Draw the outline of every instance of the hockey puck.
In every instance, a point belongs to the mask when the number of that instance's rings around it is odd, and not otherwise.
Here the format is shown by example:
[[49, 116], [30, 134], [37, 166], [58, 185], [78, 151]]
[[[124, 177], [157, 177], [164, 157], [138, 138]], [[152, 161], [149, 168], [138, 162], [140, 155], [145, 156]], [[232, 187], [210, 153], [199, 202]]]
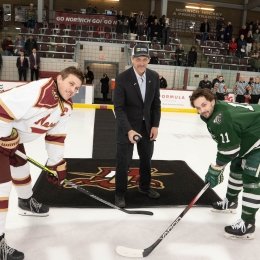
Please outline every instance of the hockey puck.
[[134, 135], [133, 138], [134, 141], [138, 143], [141, 139], [141, 136], [137, 135]]

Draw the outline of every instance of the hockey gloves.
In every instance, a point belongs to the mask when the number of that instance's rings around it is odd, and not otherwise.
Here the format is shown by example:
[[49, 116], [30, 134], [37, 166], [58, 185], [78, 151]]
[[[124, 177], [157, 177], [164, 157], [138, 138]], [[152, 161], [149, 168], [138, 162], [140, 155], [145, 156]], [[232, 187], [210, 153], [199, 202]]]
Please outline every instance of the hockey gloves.
[[67, 164], [65, 160], [63, 160], [58, 163], [58, 164], [51, 166], [46, 166], [55, 173], [52, 173], [54, 174], [48, 173], [47, 178], [48, 181], [53, 184], [58, 186], [62, 186], [63, 182], [66, 177], [67, 173]]
[[224, 178], [223, 174], [224, 170], [224, 167], [219, 166], [215, 166], [211, 164], [209, 167], [208, 171], [205, 177], [205, 181], [206, 183], [210, 183], [210, 187], [213, 188], [222, 182], [223, 182]]
[[19, 140], [20, 140], [18, 133], [16, 129], [13, 129], [11, 135], [7, 137], [4, 137], [0, 138], [0, 152], [9, 157], [14, 155], [15, 151], [16, 151], [19, 144]]

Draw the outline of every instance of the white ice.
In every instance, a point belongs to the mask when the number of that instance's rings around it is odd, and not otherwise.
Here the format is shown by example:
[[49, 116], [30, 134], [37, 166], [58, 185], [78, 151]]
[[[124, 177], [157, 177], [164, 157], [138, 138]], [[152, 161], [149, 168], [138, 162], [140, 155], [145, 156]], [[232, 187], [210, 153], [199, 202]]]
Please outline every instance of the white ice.
[[[154, 212], [154, 216], [130, 215], [114, 209], [87, 209], [65, 208], [50, 208], [50, 216], [41, 218], [21, 216], [17, 214], [17, 196], [13, 188], [11, 195], [7, 221], [6, 238], [10, 245], [24, 252], [26, 260], [119, 260], [128, 259], [117, 254], [114, 249], [119, 245], [143, 250], [153, 244], [182, 211], [185, 207], [157, 208], [146, 209]], [[259, 258], [260, 231], [259, 224], [260, 216], [259, 212], [257, 218], [256, 238], [250, 241], [244, 240], [229, 240], [224, 237], [224, 226], [231, 224], [240, 218], [240, 211], [236, 214], [224, 214], [214, 213], [208, 208], [192, 207], [168, 235], [154, 250], [147, 258], [151, 260], [255, 260]], [[193, 170], [203, 178], [210, 163], [215, 161], [216, 145], [208, 133], [205, 125], [196, 114], [172, 113], [162, 113], [161, 123], [153, 159], [178, 160], [185, 160]], [[69, 158], [92, 158], [92, 152], [94, 117], [95, 110], [75, 109], [68, 128], [65, 156]], [[43, 137], [26, 145], [27, 155], [44, 164], [47, 158]], [[224, 197], [226, 191], [228, 171], [226, 169], [224, 182], [215, 188], [220, 197]], [[41, 171], [34, 166], [30, 166], [34, 184]], [[138, 158], [135, 151], [134, 158]]]

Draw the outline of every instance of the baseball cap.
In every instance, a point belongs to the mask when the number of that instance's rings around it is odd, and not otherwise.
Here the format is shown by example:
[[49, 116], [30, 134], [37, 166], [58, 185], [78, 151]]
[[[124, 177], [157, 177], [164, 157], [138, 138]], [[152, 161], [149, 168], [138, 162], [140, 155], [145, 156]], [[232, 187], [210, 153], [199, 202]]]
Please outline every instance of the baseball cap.
[[149, 47], [147, 45], [143, 44], [137, 44], [133, 47], [132, 52], [132, 56], [135, 57], [145, 56], [146, 57], [150, 57], [149, 52]]

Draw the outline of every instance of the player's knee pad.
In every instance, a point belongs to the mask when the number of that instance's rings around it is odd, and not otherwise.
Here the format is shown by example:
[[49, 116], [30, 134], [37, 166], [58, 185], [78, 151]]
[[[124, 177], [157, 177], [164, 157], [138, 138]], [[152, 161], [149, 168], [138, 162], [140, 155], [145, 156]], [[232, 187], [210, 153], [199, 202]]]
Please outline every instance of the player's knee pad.
[[257, 149], [259, 150], [256, 150], [252, 153], [251, 153], [244, 158], [242, 162], [242, 166], [244, 174], [247, 175], [255, 177], [259, 179], [260, 181], [260, 149]]

